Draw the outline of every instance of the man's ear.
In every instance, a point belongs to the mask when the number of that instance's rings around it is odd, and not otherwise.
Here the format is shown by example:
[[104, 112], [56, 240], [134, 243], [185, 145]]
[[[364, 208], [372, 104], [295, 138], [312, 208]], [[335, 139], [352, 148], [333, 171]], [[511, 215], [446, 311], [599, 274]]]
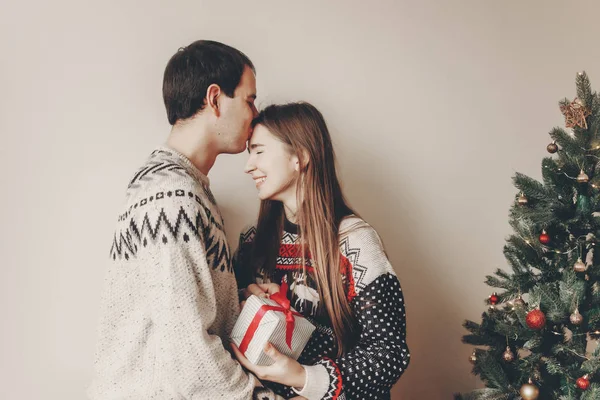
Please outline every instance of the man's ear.
[[205, 101], [208, 109], [215, 115], [220, 116], [219, 103], [221, 92], [220, 87], [216, 84], [211, 84], [207, 89]]

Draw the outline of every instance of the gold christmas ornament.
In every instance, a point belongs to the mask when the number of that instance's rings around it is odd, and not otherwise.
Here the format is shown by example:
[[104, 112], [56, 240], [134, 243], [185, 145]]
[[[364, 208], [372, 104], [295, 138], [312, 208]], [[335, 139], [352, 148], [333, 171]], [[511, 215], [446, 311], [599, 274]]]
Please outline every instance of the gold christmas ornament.
[[573, 268], [576, 272], [585, 272], [587, 269], [587, 267], [585, 263], [584, 264], [580, 256], [574, 265]]
[[548, 144], [547, 149], [548, 152], [552, 154], [556, 153], [558, 150], [559, 149], [557, 143], [556, 145], [556, 141], [551, 142], [553, 143]]
[[521, 295], [519, 295], [513, 302], [514, 306], [517, 307], [524, 307], [526, 304]]
[[579, 313], [578, 309], [574, 309], [576, 310], [570, 315], [570, 322], [574, 325], [580, 325], [583, 321], [583, 316]]
[[533, 384], [531, 379], [529, 379], [529, 382], [521, 387], [520, 392], [521, 397], [525, 400], [534, 400], [538, 399], [539, 395], [539, 389]]
[[522, 193], [520, 193], [520, 194], [517, 201], [519, 205], [524, 206], [528, 204], [528, 200], [526, 196]]
[[580, 173], [577, 177], [576, 179], [578, 183], [587, 183], [589, 180], [589, 178], [587, 174], [581, 169]]
[[476, 350], [473, 350], [473, 353], [469, 356], [469, 360], [473, 365], [477, 361]]
[[576, 98], [568, 104], [564, 104], [560, 105], [560, 109], [562, 113], [565, 117], [565, 125], [567, 128], [580, 127], [586, 129], [588, 128], [586, 120], [587, 116], [591, 115], [591, 111], [583, 105], [583, 103], [580, 99]]
[[507, 346], [506, 350], [503, 354], [502, 356], [504, 361], [508, 362], [512, 362], [515, 358], [515, 356], [513, 352], [511, 350], [509, 346]]

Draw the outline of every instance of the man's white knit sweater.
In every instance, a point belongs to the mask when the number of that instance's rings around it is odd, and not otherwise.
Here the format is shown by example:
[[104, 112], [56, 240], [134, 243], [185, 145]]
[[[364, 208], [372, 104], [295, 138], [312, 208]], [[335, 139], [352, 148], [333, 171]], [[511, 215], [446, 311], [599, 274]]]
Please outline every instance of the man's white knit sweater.
[[184, 156], [168, 148], [159, 148], [153, 152], [145, 164], [133, 178], [128, 187], [125, 208], [119, 217], [110, 254], [110, 263], [101, 302], [99, 337], [95, 363], [95, 376], [88, 393], [93, 400], [182, 399], [271, 399], [273, 395], [260, 388], [254, 388], [258, 383], [254, 377], [246, 374], [226, 349], [228, 344], [224, 343], [234, 324], [239, 312], [236, 282], [232, 271], [229, 248], [225, 236], [222, 217], [210, 190], [208, 179]]

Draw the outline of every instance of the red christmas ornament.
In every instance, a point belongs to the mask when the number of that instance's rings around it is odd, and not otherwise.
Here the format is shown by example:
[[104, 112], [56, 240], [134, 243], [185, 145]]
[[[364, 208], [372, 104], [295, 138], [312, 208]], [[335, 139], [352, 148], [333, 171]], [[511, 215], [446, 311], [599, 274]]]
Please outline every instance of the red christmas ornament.
[[543, 230], [539, 237], [539, 239], [540, 243], [544, 244], [548, 244], [550, 241], [550, 236], [545, 232], [547, 231]]
[[577, 387], [582, 390], [586, 390], [589, 388], [590, 384], [589, 378], [588, 375], [584, 375], [584, 376], [577, 379], [576, 384]]
[[499, 300], [499, 298], [496, 293], [495, 291], [492, 295], [490, 295], [488, 299], [490, 304], [493, 305], [494, 305], [498, 304]]
[[530, 329], [539, 330], [545, 326], [546, 320], [545, 314], [539, 309], [536, 309], [529, 312], [526, 317], [526, 323]]

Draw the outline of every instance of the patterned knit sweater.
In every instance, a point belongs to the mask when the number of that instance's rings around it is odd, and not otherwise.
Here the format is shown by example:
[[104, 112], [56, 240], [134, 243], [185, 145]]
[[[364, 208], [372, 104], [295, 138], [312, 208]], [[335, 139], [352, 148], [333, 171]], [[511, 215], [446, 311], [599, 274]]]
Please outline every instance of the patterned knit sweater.
[[223, 220], [209, 187], [208, 178], [199, 172], [186, 157], [168, 148], [159, 148], [153, 152], [143, 167], [135, 174], [128, 187], [125, 206], [118, 220], [110, 255], [110, 262], [101, 301], [99, 336], [96, 354], [94, 379], [88, 391], [89, 397], [94, 400], [205, 399], [249, 400], [253, 398], [272, 399], [275, 395], [268, 389], [257, 387], [258, 381], [245, 373], [227, 350], [229, 346], [223, 342], [232, 329], [239, 312], [236, 283], [230, 261], [230, 251], [225, 238]]
[[[403, 297], [399, 281], [388, 260], [379, 237], [374, 229], [358, 217], [350, 216], [343, 220], [340, 226], [341, 275], [347, 289], [347, 296], [359, 327], [358, 337], [350, 339], [356, 345], [339, 358], [330, 318], [319, 308], [319, 297], [313, 277], [314, 272], [310, 256], [306, 261], [307, 276], [303, 277], [298, 231], [297, 226], [285, 221], [274, 277], [275, 283], [287, 282], [289, 286], [288, 296], [293, 307], [313, 323], [316, 329], [298, 361], [304, 365], [307, 375], [306, 384], [301, 392], [295, 392], [311, 400], [359, 400], [390, 399], [390, 390], [408, 366], [410, 357], [406, 341], [406, 317]], [[260, 273], [253, 277], [248, 268], [252, 242], [256, 231], [253, 226], [241, 234], [239, 248], [233, 261], [239, 285], [244, 287], [253, 282], [262, 283], [265, 275]], [[291, 388], [268, 382], [265, 384], [284, 397], [292, 397], [296, 394]]]

